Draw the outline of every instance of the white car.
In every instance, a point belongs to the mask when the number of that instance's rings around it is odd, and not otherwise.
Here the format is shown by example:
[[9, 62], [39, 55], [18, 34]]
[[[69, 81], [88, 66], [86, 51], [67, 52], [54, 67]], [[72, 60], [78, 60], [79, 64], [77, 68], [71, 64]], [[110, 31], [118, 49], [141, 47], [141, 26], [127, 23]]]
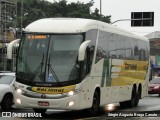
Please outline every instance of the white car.
[[13, 97], [13, 84], [15, 80], [15, 73], [13, 72], [2, 72], [4, 73], [0, 73], [0, 101], [1, 109], [3, 110], [7, 110], [11, 109], [12, 106], [14, 102], [12, 101], [14, 100]]

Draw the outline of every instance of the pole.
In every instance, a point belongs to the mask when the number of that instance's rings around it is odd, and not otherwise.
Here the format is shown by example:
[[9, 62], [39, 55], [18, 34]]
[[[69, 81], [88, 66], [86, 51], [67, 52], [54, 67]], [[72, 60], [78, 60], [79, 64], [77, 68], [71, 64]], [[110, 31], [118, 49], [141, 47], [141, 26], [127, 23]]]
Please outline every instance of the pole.
[[100, 0], [100, 16], [102, 13], [102, 8], [101, 10], [102, 6], [102, 1]]
[[125, 21], [138, 20], [151, 20], [153, 18], [143, 18], [139, 19], [120, 19], [113, 22], [110, 24], [113, 24], [120, 21]]
[[23, 0], [21, 0], [21, 35], [22, 37], [22, 33], [23, 23]]

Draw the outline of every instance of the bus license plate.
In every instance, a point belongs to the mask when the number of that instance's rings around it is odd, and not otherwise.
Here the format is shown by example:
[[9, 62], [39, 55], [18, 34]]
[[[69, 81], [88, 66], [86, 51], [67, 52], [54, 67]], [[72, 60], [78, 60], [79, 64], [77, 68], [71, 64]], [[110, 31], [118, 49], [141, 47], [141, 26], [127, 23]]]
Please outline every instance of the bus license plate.
[[38, 101], [38, 105], [41, 106], [49, 106], [49, 102], [42, 101]]

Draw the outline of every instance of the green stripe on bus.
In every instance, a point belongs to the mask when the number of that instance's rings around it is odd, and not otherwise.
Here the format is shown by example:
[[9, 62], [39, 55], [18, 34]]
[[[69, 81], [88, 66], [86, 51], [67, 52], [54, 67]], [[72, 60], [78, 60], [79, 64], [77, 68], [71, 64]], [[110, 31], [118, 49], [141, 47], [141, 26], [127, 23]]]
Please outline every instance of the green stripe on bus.
[[[101, 83], [101, 87], [104, 87], [105, 80], [106, 80], [106, 86], [111, 86], [111, 81], [109, 71], [109, 59], [108, 58], [104, 58], [103, 68], [102, 79]], [[107, 79], [105, 79], [105, 78], [106, 78]]]

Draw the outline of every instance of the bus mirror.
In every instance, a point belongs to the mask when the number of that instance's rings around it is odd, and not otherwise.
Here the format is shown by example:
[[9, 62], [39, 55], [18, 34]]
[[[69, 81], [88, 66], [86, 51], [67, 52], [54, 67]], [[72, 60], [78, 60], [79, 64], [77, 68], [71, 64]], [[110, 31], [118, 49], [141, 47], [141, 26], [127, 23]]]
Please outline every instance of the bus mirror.
[[14, 45], [19, 43], [20, 39], [17, 39], [13, 41], [8, 44], [7, 49], [7, 59], [12, 59], [12, 54], [14, 46]]
[[78, 56], [78, 61], [83, 61], [85, 57], [85, 54], [87, 46], [91, 43], [91, 40], [86, 40], [88, 41], [84, 41], [80, 46]]

